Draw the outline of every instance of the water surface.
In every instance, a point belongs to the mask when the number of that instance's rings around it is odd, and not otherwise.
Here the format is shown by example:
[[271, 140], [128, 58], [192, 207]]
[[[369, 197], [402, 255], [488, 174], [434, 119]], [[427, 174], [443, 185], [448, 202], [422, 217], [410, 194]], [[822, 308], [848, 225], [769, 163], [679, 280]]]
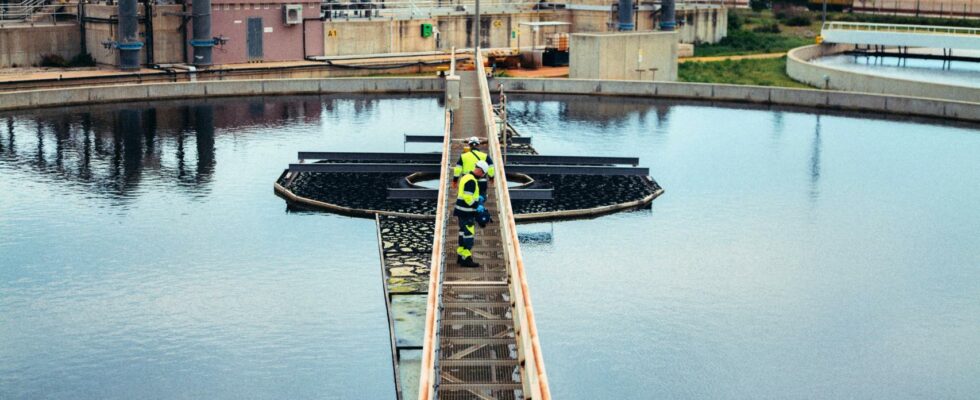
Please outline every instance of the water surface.
[[[980, 137], [976, 125], [937, 125], [935, 121], [906, 121], [631, 99], [512, 96], [510, 116], [543, 154], [637, 155], [667, 191], [647, 210], [587, 220], [519, 227], [552, 390], [559, 399], [738, 398], [974, 398], [980, 390], [980, 205]], [[442, 111], [438, 99], [424, 97], [302, 96], [129, 104], [0, 114], [0, 398], [393, 398], [391, 363], [374, 222], [326, 214], [289, 212], [270, 185], [299, 150], [403, 151], [402, 134], [438, 134]], [[437, 145], [409, 145], [407, 151], [433, 151]]]
[[318, 213], [290, 213], [271, 188], [274, 181], [299, 150], [402, 151], [401, 134], [438, 132], [443, 110], [437, 99], [422, 97], [326, 97], [306, 96], [170, 102], [57, 109], [0, 116], [0, 399], [45, 398], [82, 399], [188, 398], [392, 398], [390, 351], [374, 222]]
[[976, 88], [980, 89], [980, 61], [955, 61], [911, 58], [887, 56], [872, 56], [840, 54], [817, 58], [810, 61], [815, 64], [844, 69], [849, 71], [902, 79]]
[[534, 146], [543, 154], [637, 155], [666, 191], [649, 210], [587, 220], [519, 226], [524, 236], [523, 253], [554, 398], [595, 399], [695, 398], [699, 399], [916, 398], [971, 399], [980, 393], [980, 189], [980, 133], [977, 126], [952, 126], [795, 112], [682, 105], [633, 99], [511, 96], [509, 115], [518, 128], [534, 137]]

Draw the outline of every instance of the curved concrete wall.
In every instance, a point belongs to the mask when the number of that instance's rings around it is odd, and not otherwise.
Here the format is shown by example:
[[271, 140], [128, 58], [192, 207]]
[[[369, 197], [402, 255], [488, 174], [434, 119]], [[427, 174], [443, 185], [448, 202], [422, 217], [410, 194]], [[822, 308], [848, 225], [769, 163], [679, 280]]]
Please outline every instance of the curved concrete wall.
[[822, 56], [836, 54], [852, 49], [854, 45], [830, 44], [812, 45], [796, 48], [788, 52], [787, 65], [787, 74], [794, 79], [817, 87], [858, 92], [890, 94], [918, 97], [955, 100], [969, 102], [980, 103], [980, 89], [887, 77], [851, 71], [845, 69], [811, 63], [808, 61]]
[[572, 79], [496, 79], [495, 83], [503, 83], [507, 92], [631, 96], [717, 101], [749, 102], [770, 105], [796, 106], [847, 111], [866, 111], [905, 115], [912, 115], [980, 122], [980, 103], [975, 103], [914, 97], [806, 89], [737, 85], [666, 82], [579, 80]]
[[320, 93], [408, 93], [425, 92], [440, 93], [444, 91], [444, 80], [436, 78], [336, 78], [332, 79], [291, 79], [208, 81], [177, 83], [164, 83], [98, 86], [7, 92], [0, 93], [0, 110], [21, 109], [112, 102], [158, 100], [166, 99], [253, 95], [313, 94]]
[[[980, 103], [848, 92], [754, 86], [665, 82], [611, 81], [560, 79], [497, 79], [511, 92], [652, 97], [715, 101], [749, 102], [770, 105], [798, 106], [832, 110], [881, 112], [900, 115], [912, 115], [980, 122]], [[51, 89], [0, 93], [0, 110], [23, 109], [111, 102], [250, 95], [314, 94], [319, 93], [440, 93], [444, 91], [444, 80], [437, 78], [357, 78], [214, 81], [179, 83], [162, 83]]]

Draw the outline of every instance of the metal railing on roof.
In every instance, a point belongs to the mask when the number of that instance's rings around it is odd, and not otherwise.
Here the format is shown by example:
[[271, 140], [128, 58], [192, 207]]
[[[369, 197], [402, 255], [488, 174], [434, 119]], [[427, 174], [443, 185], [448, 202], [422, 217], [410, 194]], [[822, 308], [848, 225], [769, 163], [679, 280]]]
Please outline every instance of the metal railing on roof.
[[898, 24], [868, 23], [834, 21], [830, 21], [823, 24], [822, 30], [853, 30], [858, 31], [881, 32], [915, 33], [926, 34], [963, 35], [969, 35], [973, 36], [980, 35], [980, 28], [920, 25]]
[[33, 15], [34, 11], [44, 6], [47, 0], [27, 0], [14, 4], [9, 4], [0, 5], [0, 20], [23, 20]]
[[58, 21], [73, 20], [77, 17], [78, 3], [48, 3], [47, 0], [28, 0], [18, 4], [12, 4], [0, 5], [0, 27], [9, 25], [16, 26], [25, 24], [46, 23], [57, 24]]
[[[463, 12], [474, 12], [476, 0], [445, 1], [435, 0], [396, 0], [392, 1], [374, 0], [359, 1], [355, 0], [338, 0], [322, 2], [322, 8], [327, 18], [363, 18], [414, 17], [441, 14], [449, 14]], [[536, 9], [540, 3], [532, 1], [480, 0], [480, 8], [486, 12], [522, 12]]]

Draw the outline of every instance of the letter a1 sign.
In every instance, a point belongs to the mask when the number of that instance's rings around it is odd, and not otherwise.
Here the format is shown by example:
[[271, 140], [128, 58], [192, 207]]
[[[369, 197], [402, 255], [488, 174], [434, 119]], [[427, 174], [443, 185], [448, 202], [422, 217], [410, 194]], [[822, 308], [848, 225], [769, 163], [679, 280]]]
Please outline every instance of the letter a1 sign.
[[337, 30], [333, 29], [330, 29], [328, 32], [327, 36], [330, 37], [337, 37]]

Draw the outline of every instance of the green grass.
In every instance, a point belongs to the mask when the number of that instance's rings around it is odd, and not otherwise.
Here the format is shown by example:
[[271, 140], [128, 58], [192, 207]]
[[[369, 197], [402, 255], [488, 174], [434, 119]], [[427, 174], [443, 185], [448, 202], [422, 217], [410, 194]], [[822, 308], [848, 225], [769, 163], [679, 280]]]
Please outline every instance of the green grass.
[[767, 86], [776, 86], [796, 88], [808, 88], [809, 86], [795, 81], [786, 74], [786, 57], [768, 59], [756, 59], [728, 60], [713, 62], [690, 62], [680, 63], [678, 67], [678, 80], [684, 82], [720, 83]]
[[[784, 23], [789, 22], [789, 18], [778, 19], [770, 10], [756, 12], [744, 9], [729, 9], [728, 35], [717, 44], [703, 44], [695, 45], [695, 57], [712, 56], [741, 55], [780, 52], [784, 52], [793, 48], [815, 43], [815, 38], [819, 31], [819, 22], [813, 22], [808, 26], [789, 26]], [[774, 26], [778, 27], [778, 33], [768, 31]]]
[[727, 36], [717, 44], [695, 45], [695, 57], [755, 54], [778, 52], [784, 52], [796, 47], [804, 46], [815, 42], [813, 38], [798, 37], [787, 35], [783, 33], [763, 33], [739, 29], [729, 31]]

